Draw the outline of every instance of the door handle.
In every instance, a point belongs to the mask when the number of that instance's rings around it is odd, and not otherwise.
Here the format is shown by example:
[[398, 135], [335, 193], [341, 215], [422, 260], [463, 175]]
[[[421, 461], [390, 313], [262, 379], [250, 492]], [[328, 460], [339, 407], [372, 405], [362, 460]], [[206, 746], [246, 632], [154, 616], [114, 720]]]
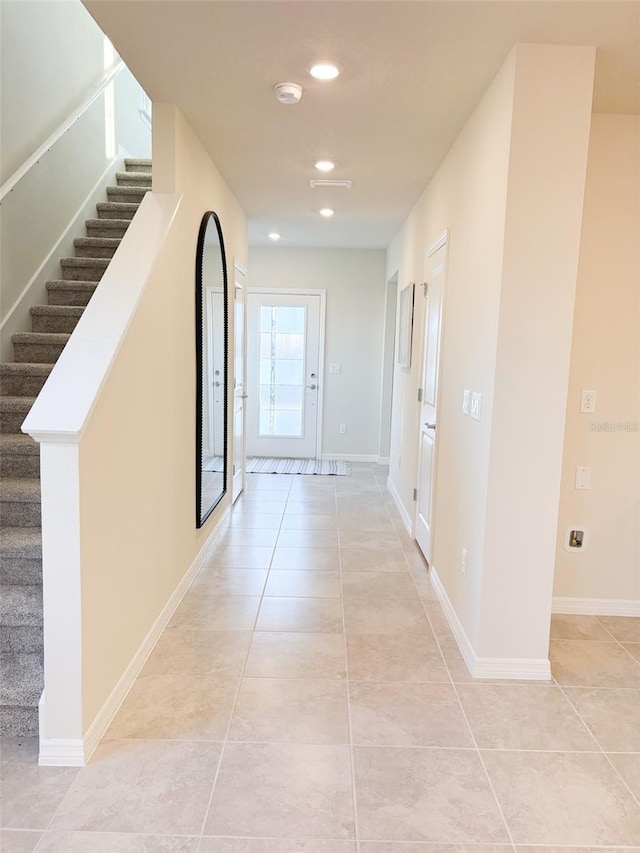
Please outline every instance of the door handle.
[[315, 384], [310, 384], [312, 385], [307, 385], [306, 387], [311, 390], [317, 390], [318, 386]]
[[246, 393], [244, 393], [241, 395], [241, 399], [247, 399], [249, 395]]
[[425, 423], [424, 426], [427, 429], [431, 429], [435, 430], [436, 428], [436, 423]]

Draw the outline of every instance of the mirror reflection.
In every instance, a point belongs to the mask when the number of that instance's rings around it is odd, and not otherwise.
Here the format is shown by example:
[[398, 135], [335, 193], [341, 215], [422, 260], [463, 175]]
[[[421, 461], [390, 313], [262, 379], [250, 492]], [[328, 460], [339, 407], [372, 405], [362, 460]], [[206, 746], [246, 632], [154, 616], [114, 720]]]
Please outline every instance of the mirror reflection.
[[217, 215], [210, 210], [203, 216], [198, 239], [196, 266], [196, 378], [197, 382], [196, 437], [196, 526], [200, 527], [226, 492], [227, 399], [227, 334], [228, 330], [226, 261], [222, 231]]

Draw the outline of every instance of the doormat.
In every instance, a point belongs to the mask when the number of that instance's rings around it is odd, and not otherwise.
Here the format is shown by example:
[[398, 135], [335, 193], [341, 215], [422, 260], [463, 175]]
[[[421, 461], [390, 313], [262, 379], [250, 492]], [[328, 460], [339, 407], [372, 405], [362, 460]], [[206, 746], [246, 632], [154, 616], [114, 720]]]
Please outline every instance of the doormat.
[[[351, 476], [351, 468], [348, 462], [336, 460], [249, 457], [246, 461], [246, 473], [257, 473], [315, 475]], [[206, 457], [203, 465], [204, 471], [222, 471], [222, 459], [218, 457]]]

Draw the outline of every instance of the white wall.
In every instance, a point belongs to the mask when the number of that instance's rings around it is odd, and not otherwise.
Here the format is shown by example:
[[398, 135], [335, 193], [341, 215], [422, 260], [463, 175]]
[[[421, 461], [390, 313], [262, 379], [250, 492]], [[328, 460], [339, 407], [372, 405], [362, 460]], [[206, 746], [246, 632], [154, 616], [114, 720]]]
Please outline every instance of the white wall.
[[[576, 303], [564, 451], [554, 594], [559, 599], [573, 599], [568, 605], [588, 612], [598, 601], [605, 612], [614, 599], [621, 605], [640, 599], [639, 527], [640, 463], [638, 423], [640, 419], [640, 117], [621, 115], [594, 115], [592, 123]], [[562, 545], [567, 527], [586, 526], [589, 538], [586, 551], [568, 553]], [[593, 415], [579, 414], [581, 389], [597, 390], [597, 409]], [[576, 466], [592, 467], [592, 483], [590, 491], [575, 490]]]
[[[441, 395], [438, 422], [439, 441], [433, 565], [440, 579], [470, 665], [479, 660], [477, 674], [485, 674], [492, 661], [521, 661], [523, 677], [530, 660], [532, 677], [548, 674], [548, 632], [571, 331], [590, 112], [594, 50], [519, 44], [508, 58], [389, 250], [387, 272], [400, 271], [399, 290], [409, 281], [423, 281], [424, 251], [446, 227], [450, 228], [449, 263], [442, 354]], [[414, 515], [410, 492], [417, 484], [417, 388], [420, 383], [424, 307], [418, 307], [411, 371], [396, 371], [390, 478], [408, 513]], [[467, 388], [483, 394], [483, 418], [479, 423], [461, 415], [462, 391]], [[459, 570], [462, 546], [469, 554], [466, 576]], [[527, 401], [532, 393], [539, 404], [531, 410]]]
[[42, 439], [43, 551], [45, 634], [45, 703], [42, 717], [41, 747], [57, 760], [85, 760], [126, 691], [152, 635], [184, 586], [199, 554], [229, 506], [228, 494], [199, 531], [195, 525], [195, 262], [198, 231], [203, 213], [213, 208], [220, 217], [229, 259], [247, 260], [245, 216], [212, 161], [176, 107], [162, 104], [154, 108], [154, 192], [148, 195], [96, 293], [27, 419], [25, 429]]
[[[106, 200], [105, 185], [115, 183], [116, 153], [107, 151], [104, 95], [100, 97], [1, 202], [0, 324], [2, 360], [13, 360], [12, 333], [30, 329], [29, 307], [46, 301], [45, 280], [59, 277], [59, 257], [73, 255], [73, 237], [84, 235], [84, 218], [95, 217], [95, 202]], [[0, 66], [2, 113], [0, 132], [0, 170], [3, 181], [10, 177], [98, 86], [105, 71], [104, 35], [79, 0], [56, 2], [18, 2], [8, 0], [1, 4]], [[115, 85], [116, 131], [121, 137], [120, 142], [131, 156], [150, 156], [150, 130], [141, 123], [137, 107], [139, 86], [128, 71], [123, 71]]]
[[0, 131], [0, 183], [4, 182], [55, 129], [66, 116], [88, 95], [103, 73], [103, 34], [79, 0], [59, 2], [3, 0], [0, 9], [1, 18], [0, 89], [2, 97], [2, 121]]
[[[255, 288], [295, 288], [326, 289], [327, 297], [322, 454], [355, 459], [362, 456], [377, 459], [379, 450], [380, 407], [385, 288], [385, 252], [377, 250], [261, 248], [251, 247], [249, 257], [249, 286]], [[341, 374], [328, 373], [330, 363], [341, 363]], [[347, 424], [347, 433], [341, 436], [338, 430], [341, 423]]]

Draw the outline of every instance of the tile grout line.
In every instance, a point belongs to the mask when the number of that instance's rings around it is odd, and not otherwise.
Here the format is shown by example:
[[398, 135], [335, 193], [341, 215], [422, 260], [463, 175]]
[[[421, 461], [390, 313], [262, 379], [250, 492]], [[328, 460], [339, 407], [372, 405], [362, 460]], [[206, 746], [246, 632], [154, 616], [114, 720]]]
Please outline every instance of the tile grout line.
[[[576, 706], [567, 694], [563, 685], [558, 685], [563, 695], [593, 739], [600, 752], [591, 754], [602, 754], [609, 765], [621, 781], [636, 803], [640, 806], [640, 798], [635, 794], [622, 775], [610, 759], [607, 751], [602, 746], [595, 734], [589, 727]], [[619, 754], [630, 755], [634, 752], [623, 753], [612, 752], [612, 754]], [[584, 689], [598, 689], [600, 688], [591, 688], [582, 688]]]
[[[262, 592], [254, 621], [254, 626], [251, 632], [252, 636], [247, 649], [238, 682], [219, 757], [201, 827], [196, 853], [200, 852], [206, 826], [211, 812], [211, 808], [227, 745], [230, 741], [229, 736], [242, 686], [256, 631], [256, 627], [265, 594], [276, 546], [274, 545]], [[287, 502], [285, 500], [285, 507], [282, 511], [282, 516], [278, 533], [278, 537], [281, 529]], [[290, 483], [287, 491], [287, 500], [291, 485]]]
[[354, 840], [356, 853], [360, 853], [360, 838], [357, 801], [355, 766], [355, 754], [353, 738], [353, 726], [351, 709], [350, 681], [349, 676], [346, 621], [345, 614], [341, 537], [338, 508], [338, 493], [335, 489], [335, 509], [337, 522], [338, 556], [338, 562], [340, 578], [340, 597], [342, 614], [345, 675], [345, 687], [349, 748], [349, 752], [353, 816], [354, 820]]

